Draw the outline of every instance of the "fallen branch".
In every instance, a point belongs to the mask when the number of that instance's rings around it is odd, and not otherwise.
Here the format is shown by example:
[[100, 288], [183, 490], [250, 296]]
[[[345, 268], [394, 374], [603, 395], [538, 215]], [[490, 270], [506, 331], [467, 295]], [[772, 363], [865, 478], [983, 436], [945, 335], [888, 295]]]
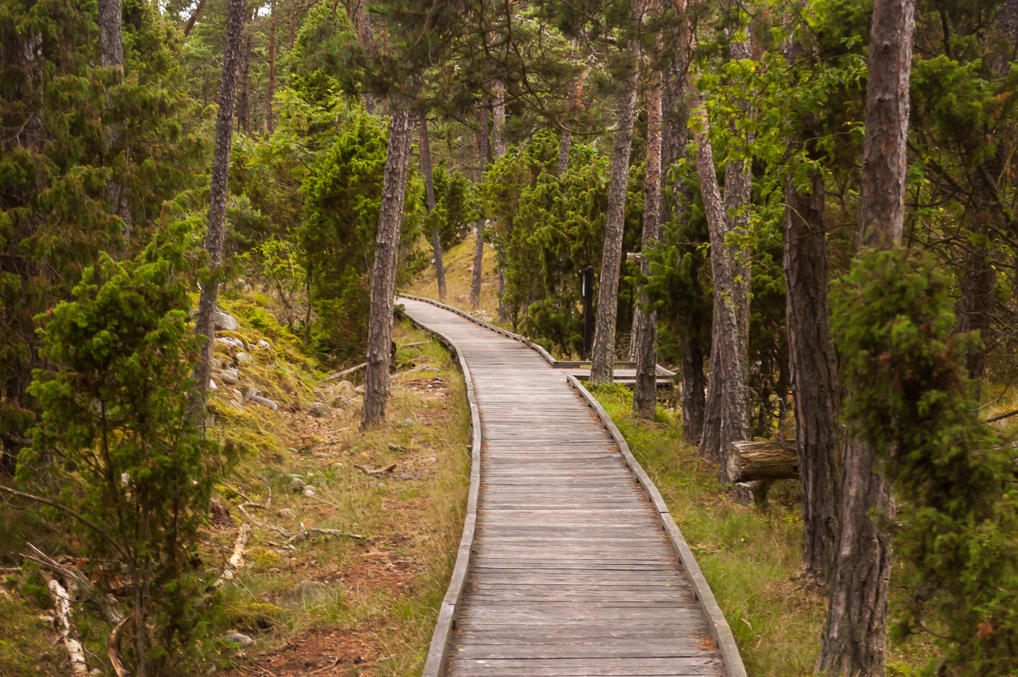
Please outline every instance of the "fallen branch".
[[365, 362], [349, 368], [329, 375], [323, 379], [320, 383], [328, 383], [339, 380], [366, 367], [368, 362]]
[[120, 639], [122, 631], [126, 624], [134, 619], [136, 615], [132, 614], [120, 621], [112, 631], [108, 641], [108, 655], [110, 662], [117, 677], [130, 677], [130, 673], [126, 668], [120, 656]]
[[39, 563], [63, 578], [69, 587], [75, 587], [85, 593], [84, 601], [92, 606], [110, 625], [117, 625], [123, 620], [125, 616], [115, 598], [111, 595], [97, 590], [88, 577], [75, 567], [64, 565], [54, 559], [30, 543], [25, 543], [33, 554], [22, 554], [23, 558]]
[[394, 471], [396, 467], [396, 462], [382, 468], [370, 469], [364, 466], [355, 463], [355, 467], [370, 476], [374, 476], [386, 473], [390, 473]]
[[60, 628], [60, 635], [70, 659], [72, 675], [86, 677], [89, 673], [88, 667], [84, 652], [84, 647], [77, 637], [77, 632], [70, 620], [71, 608], [71, 598], [67, 590], [51, 574], [43, 573], [47, 581], [47, 586], [54, 600], [55, 609]]
[[305, 674], [311, 675], [323, 672], [332, 668], [339, 664], [341, 657], [337, 656], [331, 663], [327, 665], [310, 671]]
[[220, 588], [225, 581], [232, 580], [235, 574], [243, 565], [243, 554], [250, 530], [249, 524], [242, 524], [240, 528], [230, 557], [224, 566], [220, 576], [213, 585], [213, 589]]
[[0, 485], [0, 491], [46, 505], [53, 507], [63, 512], [94, 531], [112, 545], [116, 551], [128, 561], [132, 560], [129, 554], [124, 548], [110, 533], [70, 508], [60, 503], [47, 499], [43, 497], [13, 489], [4, 485]]
[[1005, 412], [986, 419], [985, 423], [991, 423], [999, 421], [1013, 416], [1018, 415], [1018, 409]]
[[340, 536], [360, 540], [365, 539], [366, 536], [359, 534], [348, 532], [330, 528], [304, 527], [302, 526], [302, 531], [306, 534], [312, 533], [317, 534]]

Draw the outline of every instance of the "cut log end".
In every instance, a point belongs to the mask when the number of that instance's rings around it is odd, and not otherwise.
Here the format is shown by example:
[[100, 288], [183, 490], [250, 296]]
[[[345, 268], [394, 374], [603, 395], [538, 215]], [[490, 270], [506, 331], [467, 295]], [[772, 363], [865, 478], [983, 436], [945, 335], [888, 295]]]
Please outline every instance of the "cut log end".
[[798, 463], [794, 441], [735, 441], [728, 446], [726, 462], [729, 478], [734, 483], [791, 478], [798, 478]]

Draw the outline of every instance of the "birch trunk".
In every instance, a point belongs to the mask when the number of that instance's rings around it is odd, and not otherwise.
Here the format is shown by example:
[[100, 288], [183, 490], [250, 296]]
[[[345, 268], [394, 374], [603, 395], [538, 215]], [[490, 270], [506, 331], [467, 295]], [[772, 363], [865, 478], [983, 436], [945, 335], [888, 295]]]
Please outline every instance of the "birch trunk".
[[[876, 449], [858, 439], [849, 439], [844, 451], [839, 542], [834, 563], [829, 610], [816, 671], [832, 675], [883, 675], [885, 670], [886, 618], [891, 560], [891, 534], [882, 532], [872, 517], [876, 512], [893, 519], [893, 506], [886, 481], [878, 471]], [[911, 56], [915, 25], [915, 0], [875, 0], [869, 42], [869, 72], [866, 98], [864, 151], [860, 211], [860, 249], [896, 247], [902, 242]]]
[[210, 379], [214, 329], [214, 312], [217, 305], [219, 277], [223, 264], [230, 155], [232, 144], [233, 122], [240, 56], [240, 47], [245, 18], [245, 0], [230, 0], [220, 89], [210, 193], [210, 203], [205, 247], [209, 258], [209, 274], [201, 291], [195, 326], [196, 333], [201, 342], [200, 355], [194, 369], [195, 384], [189, 402], [189, 412], [195, 424], [203, 427], [207, 390]]
[[383, 181], [382, 201], [372, 269], [364, 401], [361, 426], [366, 428], [383, 421], [388, 393], [395, 284], [401, 225], [410, 151], [413, 133], [413, 119], [408, 110], [397, 109], [392, 118]]
[[[421, 146], [420, 151], [420, 157], [421, 171], [424, 178], [426, 197], [426, 205], [429, 215], [435, 211], [436, 201], [433, 180], [433, 170], [431, 161], [427, 119], [425, 115], [421, 113], [419, 120]], [[432, 228], [431, 239], [438, 294], [441, 301], [445, 300], [447, 293], [440, 234], [437, 222]]]
[[[599, 281], [594, 343], [592, 348], [590, 381], [594, 383], [611, 383], [613, 379], [614, 354], [618, 298], [618, 291], [624, 229], [625, 202], [627, 188], [639, 69], [634, 62], [623, 84], [618, 100], [612, 157], [610, 164], [610, 177], [601, 270]], [[638, 46], [630, 44], [630, 52], [635, 58], [638, 53]]]

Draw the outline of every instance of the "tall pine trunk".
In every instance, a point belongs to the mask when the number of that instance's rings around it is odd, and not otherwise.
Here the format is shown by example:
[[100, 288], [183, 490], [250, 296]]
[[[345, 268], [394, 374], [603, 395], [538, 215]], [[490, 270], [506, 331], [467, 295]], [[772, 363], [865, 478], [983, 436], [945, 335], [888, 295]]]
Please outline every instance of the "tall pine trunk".
[[[483, 240], [484, 234], [484, 224], [478, 223], [476, 229], [476, 233], [470, 294], [470, 306], [475, 309], [480, 306], [484, 244]], [[478, 181], [481, 181], [488, 162], [490, 152], [489, 145], [489, 133], [488, 129], [489, 121], [487, 102], [483, 102], [479, 110], [479, 130], [477, 136], [477, 146], [479, 161]]]
[[204, 425], [207, 390], [211, 375], [214, 329], [214, 314], [218, 297], [219, 277], [222, 271], [226, 224], [226, 209], [235, 102], [240, 61], [240, 48], [245, 19], [245, 0], [230, 0], [221, 80], [210, 190], [210, 202], [205, 246], [208, 256], [209, 273], [201, 290], [195, 326], [196, 333], [201, 342], [201, 351], [194, 369], [195, 384], [189, 400], [189, 412], [193, 421], [200, 426]]
[[[250, 83], [250, 60], [252, 44], [252, 36], [250, 26], [243, 32], [245, 33], [242, 46], [239, 83], [239, 91], [237, 97], [237, 124], [244, 133], [250, 133], [250, 97], [249, 93]], [[248, 17], [248, 24], [252, 20]]]
[[275, 90], [275, 74], [276, 52], [277, 28], [276, 0], [270, 0], [270, 18], [268, 52], [268, 67], [265, 118], [265, 131], [270, 134], [274, 131], [274, 124], [273, 101]]
[[[492, 110], [492, 140], [493, 154], [496, 161], [505, 155], [507, 149], [506, 132], [505, 88], [503, 83], [499, 80], [495, 80], [493, 88], [495, 95]], [[503, 299], [505, 288], [505, 252], [500, 252], [498, 270], [498, 322], [505, 322], [507, 318]]]
[[[751, 163], [744, 159], [731, 158], [725, 166], [725, 188], [722, 218], [716, 213], [708, 217], [711, 268], [714, 287], [714, 305], [712, 323], [712, 333], [704, 423], [700, 441], [700, 451], [703, 456], [720, 463], [720, 479], [724, 484], [729, 481], [725, 459], [726, 450], [731, 442], [749, 438], [748, 340], [749, 336], [750, 252], [747, 245], [729, 242], [731, 234], [745, 238], [748, 234], [751, 187]], [[712, 192], [717, 190], [709, 133], [703, 132], [697, 165], [702, 187], [705, 180], [713, 185]], [[752, 58], [748, 39], [731, 42], [730, 59], [737, 60]], [[749, 104], [741, 101], [740, 106], [748, 116]], [[738, 135], [733, 126], [733, 139]], [[705, 150], [710, 156], [710, 164], [705, 154]], [[704, 112], [704, 125], [708, 121]]]
[[836, 413], [837, 393], [836, 363], [829, 335], [829, 314], [826, 240], [823, 217], [824, 205], [824, 183], [818, 171], [810, 175], [810, 190], [796, 190], [791, 176], [786, 179], [785, 194], [784, 272], [786, 287], [786, 319], [796, 430], [796, 448], [802, 492], [801, 502], [804, 534], [803, 565], [806, 575], [827, 582], [838, 533], [839, 478]]
[[395, 285], [402, 216], [413, 130], [413, 118], [408, 110], [400, 108], [393, 113], [390, 128], [388, 146], [383, 178], [383, 193], [372, 269], [364, 401], [361, 425], [365, 428], [384, 421], [388, 391]]
[[[803, 520], [803, 570], [810, 578], [827, 583], [829, 577], [838, 535], [839, 479], [836, 360], [829, 334], [829, 312], [826, 238], [824, 218], [824, 180], [819, 170], [811, 169], [808, 188], [797, 189], [792, 175], [785, 181], [784, 272], [786, 291], [786, 321], [796, 430], [795, 441], [802, 494], [801, 509]], [[793, 153], [801, 148], [815, 119], [803, 118], [788, 146]], [[786, 61], [791, 69], [804, 50], [794, 35], [786, 43]]]
[[[421, 171], [424, 178], [426, 197], [426, 205], [429, 215], [435, 211], [436, 201], [433, 180], [433, 173], [428, 132], [427, 116], [422, 113], [419, 118], [420, 136], [420, 157]], [[437, 287], [439, 299], [444, 301], [447, 293], [439, 226], [436, 222], [432, 228], [431, 238]]]
[[[123, 47], [122, 20], [122, 8], [120, 0], [98, 0], [100, 57], [100, 63], [103, 68], [116, 69], [116, 83], [123, 81], [125, 67]], [[126, 239], [131, 235], [132, 220], [128, 202], [127, 187], [123, 180], [118, 177], [115, 169], [106, 188], [111, 211], [122, 219], [122, 233]], [[122, 130], [117, 122], [111, 122], [106, 125], [103, 146], [104, 153], [111, 156], [117, 152], [122, 138]], [[107, 107], [111, 104], [107, 95]], [[127, 159], [125, 150], [125, 165]]]
[[[649, 94], [648, 109], [644, 207], [642, 229], [642, 255], [640, 263], [641, 276], [645, 278], [649, 272], [649, 254], [654, 245], [661, 240], [662, 120], [662, 109], [663, 85], [661, 72], [655, 70]], [[634, 413], [643, 418], [653, 419], [656, 411], [656, 363], [657, 333], [656, 314], [645, 307], [650, 300], [641, 283], [637, 296], [637, 304], [634, 312], [632, 344], [635, 348], [636, 374], [633, 403]]]
[[696, 162], [709, 233], [711, 274], [714, 288], [714, 302], [705, 412], [699, 450], [703, 456], [719, 463], [723, 461], [723, 451], [730, 442], [749, 439], [749, 422], [747, 354], [744, 348], [743, 329], [745, 310], [748, 303], [748, 259], [743, 247], [726, 241], [734, 222], [726, 217], [724, 205], [717, 180], [706, 112], [701, 102], [699, 113], [701, 120], [696, 136], [698, 151]]
[[601, 272], [599, 279], [594, 341], [592, 350], [590, 380], [594, 383], [612, 383], [613, 377], [616, 325], [617, 319], [618, 293], [624, 230], [625, 207], [637, 91], [639, 46], [630, 42], [629, 53], [634, 61], [627, 74], [618, 98], [610, 172]]
[[[877, 449], [857, 438], [852, 438], [845, 444], [840, 519], [841, 531], [833, 569], [830, 603], [817, 670], [830, 675], [884, 675], [886, 619], [891, 559], [891, 538], [873, 519], [874, 513], [893, 518], [893, 506], [886, 481], [877, 468]], [[894, 248], [902, 243], [906, 173], [906, 149], [912, 45], [915, 28], [915, 0], [875, 0], [870, 34], [868, 83], [866, 96], [864, 153], [861, 183], [859, 250]]]

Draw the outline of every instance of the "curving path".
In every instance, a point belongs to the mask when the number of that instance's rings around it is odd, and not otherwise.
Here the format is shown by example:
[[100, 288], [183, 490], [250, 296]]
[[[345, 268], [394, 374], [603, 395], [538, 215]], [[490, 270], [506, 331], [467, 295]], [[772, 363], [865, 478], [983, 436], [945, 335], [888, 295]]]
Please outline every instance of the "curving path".
[[474, 464], [468, 513], [453, 578], [441, 610], [424, 675], [746, 675], [727, 624], [658, 493], [629, 452], [614, 426], [574, 379], [551, 367], [543, 355], [508, 332], [498, 332], [433, 303], [401, 297], [407, 317], [442, 338], [458, 354], [465, 374], [475, 426]]

